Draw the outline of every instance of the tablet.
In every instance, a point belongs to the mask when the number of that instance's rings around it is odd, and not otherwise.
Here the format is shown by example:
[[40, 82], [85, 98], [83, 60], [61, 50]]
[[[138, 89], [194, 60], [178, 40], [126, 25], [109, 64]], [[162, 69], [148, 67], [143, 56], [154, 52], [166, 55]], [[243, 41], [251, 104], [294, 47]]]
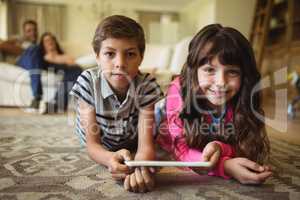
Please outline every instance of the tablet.
[[134, 167], [139, 167], [143, 166], [152, 167], [202, 167], [207, 168], [211, 166], [211, 163], [209, 162], [191, 162], [173, 161], [125, 161], [125, 163], [127, 166]]

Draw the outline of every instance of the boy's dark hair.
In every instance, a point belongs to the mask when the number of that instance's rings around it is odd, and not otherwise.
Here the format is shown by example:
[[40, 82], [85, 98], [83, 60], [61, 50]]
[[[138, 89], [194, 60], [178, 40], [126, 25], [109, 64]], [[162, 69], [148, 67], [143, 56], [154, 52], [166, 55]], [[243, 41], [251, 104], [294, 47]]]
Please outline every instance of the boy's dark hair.
[[23, 30], [27, 24], [31, 24], [35, 26], [37, 29], [37, 25], [36, 21], [30, 19], [25, 21], [24, 21], [22, 26]]
[[145, 49], [145, 38], [143, 28], [134, 20], [128, 17], [120, 15], [113, 15], [106, 18], [102, 21], [100, 23], [97, 27], [92, 43], [93, 48], [96, 55], [98, 55], [101, 48], [101, 44], [105, 39], [110, 38], [123, 38], [134, 39], [137, 43], [141, 56], [143, 56]]

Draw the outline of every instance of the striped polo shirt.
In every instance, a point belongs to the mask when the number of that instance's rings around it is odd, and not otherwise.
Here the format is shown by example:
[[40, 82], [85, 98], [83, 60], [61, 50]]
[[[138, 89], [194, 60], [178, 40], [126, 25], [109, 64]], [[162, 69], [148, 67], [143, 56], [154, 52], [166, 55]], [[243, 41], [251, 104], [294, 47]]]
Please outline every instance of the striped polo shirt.
[[[97, 123], [100, 129], [101, 139], [101, 144], [108, 149], [114, 151], [124, 148], [134, 150], [137, 148], [138, 139], [138, 125], [139, 109], [159, 101], [164, 96], [154, 77], [149, 74], [143, 74], [139, 72], [138, 74], [130, 84], [125, 100], [120, 102], [107, 81], [104, 77], [99, 67], [86, 70], [79, 76], [70, 93], [71, 95], [75, 96], [76, 100], [80, 99], [84, 101], [95, 108]], [[86, 142], [85, 131], [82, 127], [80, 121], [80, 115], [77, 105], [76, 128], [76, 133], [84, 143]]]

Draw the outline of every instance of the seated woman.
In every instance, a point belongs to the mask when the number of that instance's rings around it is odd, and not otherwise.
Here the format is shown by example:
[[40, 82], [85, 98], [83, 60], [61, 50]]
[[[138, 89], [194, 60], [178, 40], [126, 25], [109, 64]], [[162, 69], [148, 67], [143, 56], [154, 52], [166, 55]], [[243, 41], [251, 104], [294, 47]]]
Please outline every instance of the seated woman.
[[52, 102], [49, 102], [45, 105], [40, 107], [40, 113], [51, 113], [56, 112], [59, 110], [66, 110], [68, 105], [68, 94], [73, 85], [82, 71], [81, 67], [75, 63], [75, 59], [69, 55], [65, 54], [61, 48], [56, 38], [53, 34], [49, 32], [45, 32], [41, 37], [40, 44], [39, 44], [41, 52], [41, 57], [42, 55], [44, 61], [42, 68], [45, 70], [52, 70], [56, 73], [60, 73], [63, 75], [63, 79]]

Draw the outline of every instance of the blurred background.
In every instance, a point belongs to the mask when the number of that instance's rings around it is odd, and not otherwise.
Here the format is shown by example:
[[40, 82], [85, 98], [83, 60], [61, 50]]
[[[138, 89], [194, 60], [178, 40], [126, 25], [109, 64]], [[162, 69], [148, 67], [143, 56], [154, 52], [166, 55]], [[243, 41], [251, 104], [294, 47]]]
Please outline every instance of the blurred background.
[[[294, 0], [162, 0], [48, 0], [0, 0], [0, 37], [2, 41], [22, 35], [22, 25], [25, 20], [31, 19], [37, 21], [39, 36], [46, 31], [51, 32], [56, 36], [65, 53], [89, 63], [79, 62], [83, 68], [95, 67], [94, 57], [91, 45], [92, 38], [97, 25], [101, 20], [107, 16], [115, 14], [125, 15], [138, 21], [144, 27], [146, 38], [146, 52], [140, 70], [154, 73], [164, 90], [173, 76], [179, 73], [186, 58], [188, 45], [192, 37], [204, 26], [213, 23], [218, 23], [236, 28], [250, 41], [255, 53], [258, 68], [266, 82], [267, 87], [263, 89], [263, 97], [269, 117], [283, 116], [286, 123], [288, 103], [293, 104], [293, 114], [297, 113], [297, 97], [299, 101], [300, 87], [299, 75], [300, 63], [300, 13], [300, 0]], [[13, 67], [16, 60], [0, 51], [0, 95], [0, 106], [29, 106], [31, 97], [29, 82], [19, 81], [20, 75], [25, 71], [19, 67]], [[45, 100], [50, 99], [56, 89], [48, 77], [45, 87]], [[281, 106], [282, 113], [277, 111], [275, 106], [276, 92], [283, 92], [285, 96], [278, 105]], [[6, 90], [11, 90], [13, 95], [6, 95]]]
[[[89, 50], [93, 34], [98, 23], [105, 17], [114, 14], [120, 14], [128, 16], [138, 21], [142, 25], [145, 30], [147, 43], [170, 44], [174, 44], [183, 38], [194, 34], [205, 25], [218, 22], [228, 26], [232, 26], [238, 29], [247, 37], [249, 38], [256, 0], [249, 0], [245, 1], [237, 0], [157, 0], [54, 0], [0, 0], [0, 39], [6, 39], [12, 36], [21, 34], [22, 30], [22, 23], [27, 19], [33, 19], [37, 21], [39, 33], [47, 31], [53, 32], [62, 43], [66, 46], [66, 50], [75, 56], [79, 56]], [[77, 46], [77, 48], [68, 48], [68, 45], [73, 47]]]
[[[300, 0], [0, 0], [0, 164], [0, 199], [144, 199], [148, 197], [152, 199], [235, 199], [300, 199], [300, 138], [299, 134], [300, 124], [299, 102], [300, 98]], [[7, 40], [22, 37], [24, 31], [22, 25], [25, 21], [30, 19], [37, 22], [39, 44], [42, 33], [47, 31], [55, 35], [65, 54], [75, 59], [74, 63], [84, 69], [96, 67], [95, 56], [92, 49], [91, 43], [97, 24], [106, 17], [114, 14], [125, 15], [134, 19], [142, 25], [146, 35], [146, 51], [139, 70], [152, 73], [165, 91], [172, 78], [179, 73], [186, 59], [188, 45], [192, 37], [204, 26], [213, 23], [218, 23], [236, 28], [249, 40], [254, 50], [258, 68], [262, 76], [263, 108], [265, 112], [266, 129], [271, 143], [270, 163], [275, 174], [266, 183], [258, 187], [252, 187], [234, 182], [211, 177], [180, 174], [178, 169], [161, 171], [158, 177], [157, 190], [152, 193], [137, 195], [124, 192], [121, 185], [115, 183], [105, 169], [94, 163], [80, 145], [77, 137], [74, 133], [74, 102], [70, 103], [71, 109], [53, 113], [40, 111], [55, 98], [63, 79], [62, 75], [50, 70], [43, 70], [41, 78], [43, 93], [42, 99], [34, 100], [28, 70], [15, 64], [21, 54], [12, 54], [2, 48]], [[27, 107], [34, 108], [36, 112], [28, 112]]]

